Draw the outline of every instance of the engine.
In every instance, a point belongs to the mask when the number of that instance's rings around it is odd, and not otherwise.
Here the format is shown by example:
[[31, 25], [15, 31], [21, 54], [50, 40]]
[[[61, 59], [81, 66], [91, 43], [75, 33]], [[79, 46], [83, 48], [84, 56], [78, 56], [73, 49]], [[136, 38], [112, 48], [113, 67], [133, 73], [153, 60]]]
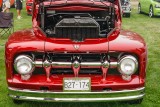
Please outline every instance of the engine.
[[58, 38], [69, 38], [73, 40], [74, 41], [82, 41], [86, 38], [97, 38], [99, 34], [99, 25], [96, 21], [91, 18], [85, 17], [80, 17], [78, 18], [65, 18], [61, 20], [57, 25], [56, 23], [55, 30], [55, 37]]
[[43, 20], [41, 27], [44, 31], [48, 37], [59, 38], [65, 38], [70, 39], [73, 41], [83, 41], [86, 39], [105, 38], [106, 38], [108, 33], [115, 27], [115, 21], [116, 17], [115, 10], [113, 7], [109, 7], [105, 10], [89, 11], [64, 11], [46, 10], [44, 13], [44, 21], [43, 19], [42, 21], [43, 17], [41, 17], [42, 22]]

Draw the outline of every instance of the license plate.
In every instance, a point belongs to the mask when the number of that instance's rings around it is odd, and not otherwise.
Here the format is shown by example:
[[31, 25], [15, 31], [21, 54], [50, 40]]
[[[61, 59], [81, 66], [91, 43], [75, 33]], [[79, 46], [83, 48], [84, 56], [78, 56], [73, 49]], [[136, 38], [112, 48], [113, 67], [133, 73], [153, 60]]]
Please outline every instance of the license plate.
[[91, 90], [91, 85], [90, 78], [64, 78], [63, 81], [63, 91], [76, 91], [74, 92], [79, 91], [84, 91], [82, 92], [86, 91], [87, 91], [87, 92]]

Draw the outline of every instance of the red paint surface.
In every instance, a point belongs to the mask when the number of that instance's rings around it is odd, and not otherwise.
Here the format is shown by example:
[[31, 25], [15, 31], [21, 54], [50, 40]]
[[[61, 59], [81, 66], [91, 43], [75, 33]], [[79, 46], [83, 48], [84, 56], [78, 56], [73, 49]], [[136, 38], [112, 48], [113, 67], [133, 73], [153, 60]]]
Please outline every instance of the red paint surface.
[[[18, 88], [35, 89], [39, 90], [42, 87], [48, 87], [50, 91], [51, 90], [62, 90], [63, 86], [63, 81], [64, 75], [52, 75], [50, 78], [51, 81], [49, 82], [46, 81], [46, 75], [41, 75], [37, 76], [35, 75], [30, 78], [30, 80], [26, 81], [22, 81], [20, 75], [14, 75], [14, 79], [8, 79], [8, 85], [12, 87]], [[91, 86], [92, 90], [102, 90], [106, 88], [109, 88], [113, 90], [128, 89], [136, 88], [145, 86], [144, 85], [144, 81], [140, 81], [142, 80], [137, 76], [133, 75], [131, 81], [126, 81], [121, 78], [121, 76], [108, 75], [106, 81], [108, 82], [103, 83], [102, 76], [94, 75], [82, 75], [79, 77], [90, 77], [91, 79]], [[65, 77], [73, 77], [73, 75], [65, 75]]]
[[2, 4], [3, 0], [0, 0], [0, 7], [1, 9], [3, 2]]

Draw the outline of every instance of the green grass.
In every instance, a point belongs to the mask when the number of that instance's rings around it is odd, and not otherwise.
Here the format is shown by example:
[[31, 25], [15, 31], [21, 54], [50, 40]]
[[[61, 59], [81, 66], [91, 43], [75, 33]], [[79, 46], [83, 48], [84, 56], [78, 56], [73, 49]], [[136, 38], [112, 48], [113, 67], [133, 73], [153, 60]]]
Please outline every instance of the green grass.
[[[7, 86], [5, 78], [5, 74], [4, 57], [4, 46], [5, 42], [7, 39], [7, 37], [4, 37], [0, 38], [0, 88], [0, 107], [54, 107], [52, 106], [59, 107], [91, 107], [89, 106], [96, 107], [108, 107], [106, 106], [113, 107], [159, 107], [160, 105], [160, 98], [159, 100], [160, 94], [160, 82], [159, 78], [160, 72], [160, 27], [160, 18], [150, 18], [146, 15], [142, 14], [137, 14], [136, 9], [133, 9], [132, 12], [131, 18], [123, 18], [123, 23], [122, 25], [123, 29], [127, 29], [138, 33], [144, 38], [148, 46], [148, 65], [147, 69], [146, 88], [146, 95], [141, 105], [132, 105], [121, 103], [71, 103], [52, 103], [26, 102], [20, 105], [15, 105], [12, 101], [7, 95]], [[15, 13], [14, 14], [15, 19], [14, 23], [15, 27], [15, 31], [20, 30], [26, 28], [31, 28], [31, 16], [27, 16], [25, 10], [26, 9], [23, 9], [22, 14], [23, 19], [21, 20], [17, 20], [16, 17], [15, 9], [10, 10]]]

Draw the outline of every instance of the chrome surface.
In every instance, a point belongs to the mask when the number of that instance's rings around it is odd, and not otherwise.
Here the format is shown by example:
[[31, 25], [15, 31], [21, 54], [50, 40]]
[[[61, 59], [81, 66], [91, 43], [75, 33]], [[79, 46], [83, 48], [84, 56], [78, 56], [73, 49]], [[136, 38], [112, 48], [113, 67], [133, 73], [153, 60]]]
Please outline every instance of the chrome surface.
[[28, 74], [32, 73], [34, 71], [35, 65], [31, 57], [26, 55], [21, 55], [17, 57], [16, 58], [14, 61], [14, 67], [17, 72], [22, 75], [26, 75], [27, 74], [22, 74], [17, 68], [17, 64], [19, 60], [24, 59], [28, 60], [31, 64], [32, 65], [32, 69], [28, 72]]
[[109, 68], [116, 68], [118, 66], [118, 62], [110, 62]]
[[80, 67], [80, 63], [78, 61], [74, 61], [73, 63], [73, 67], [76, 68]]
[[51, 91], [41, 90], [37, 90], [23, 89], [16, 88], [10, 87], [7, 88], [10, 90], [19, 92], [34, 93], [42, 93], [57, 94], [78, 94], [76, 93], [81, 94], [104, 94], [119, 93], [130, 93], [134, 92], [141, 91], [145, 90], [145, 87], [138, 88], [130, 90], [126, 90], [112, 91], [102, 91], [88, 92], [57, 92]]
[[[100, 101], [123, 101], [134, 100], [143, 98], [144, 94], [144, 87], [128, 90], [113, 91], [109, 91], [93, 92], [55, 92], [51, 91], [33, 90], [21, 89], [9, 87], [9, 96], [14, 99], [21, 100], [41, 101], [61, 102], [76, 102], [81, 101], [79, 102], [95, 101], [93, 102]], [[74, 96], [77, 95], [82, 95], [78, 97], [78, 98]], [[68, 96], [66, 97], [68, 98], [64, 97], [64, 98], [60, 96]], [[90, 97], [89, 98], [86, 96], [90, 95]], [[95, 98], [95, 94], [97, 94], [96, 96]]]
[[102, 67], [105, 68], [109, 68], [109, 63], [110, 62], [106, 61], [102, 63]]
[[100, 62], [82, 62], [80, 63], [82, 68], [100, 68], [102, 65], [102, 63]]
[[[75, 62], [71, 63], [73, 62], [67, 62], [57, 61], [53, 61], [51, 62], [47, 60], [41, 61], [43, 60], [37, 60], [33, 61], [31, 57], [26, 55], [22, 55], [18, 56], [15, 60], [14, 66], [17, 71], [15, 64], [16, 66], [16, 62], [20, 59], [18, 58], [25, 58], [29, 60], [30, 60], [31, 64], [32, 62], [33, 67], [49, 67], [51, 66], [53, 68], [71, 68], [72, 66]], [[78, 62], [80, 67], [83, 68], [102, 68], [100, 67], [109, 68], [116, 68], [118, 66], [118, 62], [108, 62], [106, 59], [105, 61], [93, 62]]]
[[120, 67], [122, 61], [126, 59], [132, 59], [130, 60], [134, 61], [135, 65], [135, 68], [133, 72], [131, 72], [133, 73], [129, 75], [129, 76], [133, 74], [137, 71], [138, 67], [138, 63], [137, 59], [133, 56], [129, 55], [126, 55], [121, 58], [120, 59], [118, 62], [118, 71], [123, 75], [127, 75], [125, 74], [124, 74]]
[[123, 97], [109, 98], [50, 98], [36, 97], [31, 97], [23, 96], [19, 96], [19, 98], [16, 97], [18, 96], [13, 95], [9, 95], [11, 98], [16, 99], [23, 100], [38, 101], [44, 101], [59, 102], [88, 102], [92, 101], [90, 102], [95, 101], [93, 102], [102, 101], [124, 101], [135, 100], [143, 98], [144, 94], [140, 94], [142, 95], [131, 96]]
[[60, 67], [67, 68], [71, 68], [72, 64], [71, 62], [51, 62], [52, 67], [57, 68], [62, 68]]
[[[73, 63], [71, 62], [50, 62], [46, 61], [44, 62], [40, 61], [36, 61], [32, 63], [36, 66], [35, 67], [50, 66], [50, 65], [54, 68], [63, 68], [61, 67], [66, 68], [71, 68]], [[82, 69], [83, 68], [101, 68], [102, 65], [103, 67], [105, 63], [106, 68], [107, 67], [116, 68], [117, 66], [117, 62], [110, 62], [106, 61], [103, 63], [101, 62], [83, 62], [79, 63]]]
[[32, 63], [35, 65], [37, 66], [35, 67], [43, 67], [43, 62], [41, 61], [36, 61]]

